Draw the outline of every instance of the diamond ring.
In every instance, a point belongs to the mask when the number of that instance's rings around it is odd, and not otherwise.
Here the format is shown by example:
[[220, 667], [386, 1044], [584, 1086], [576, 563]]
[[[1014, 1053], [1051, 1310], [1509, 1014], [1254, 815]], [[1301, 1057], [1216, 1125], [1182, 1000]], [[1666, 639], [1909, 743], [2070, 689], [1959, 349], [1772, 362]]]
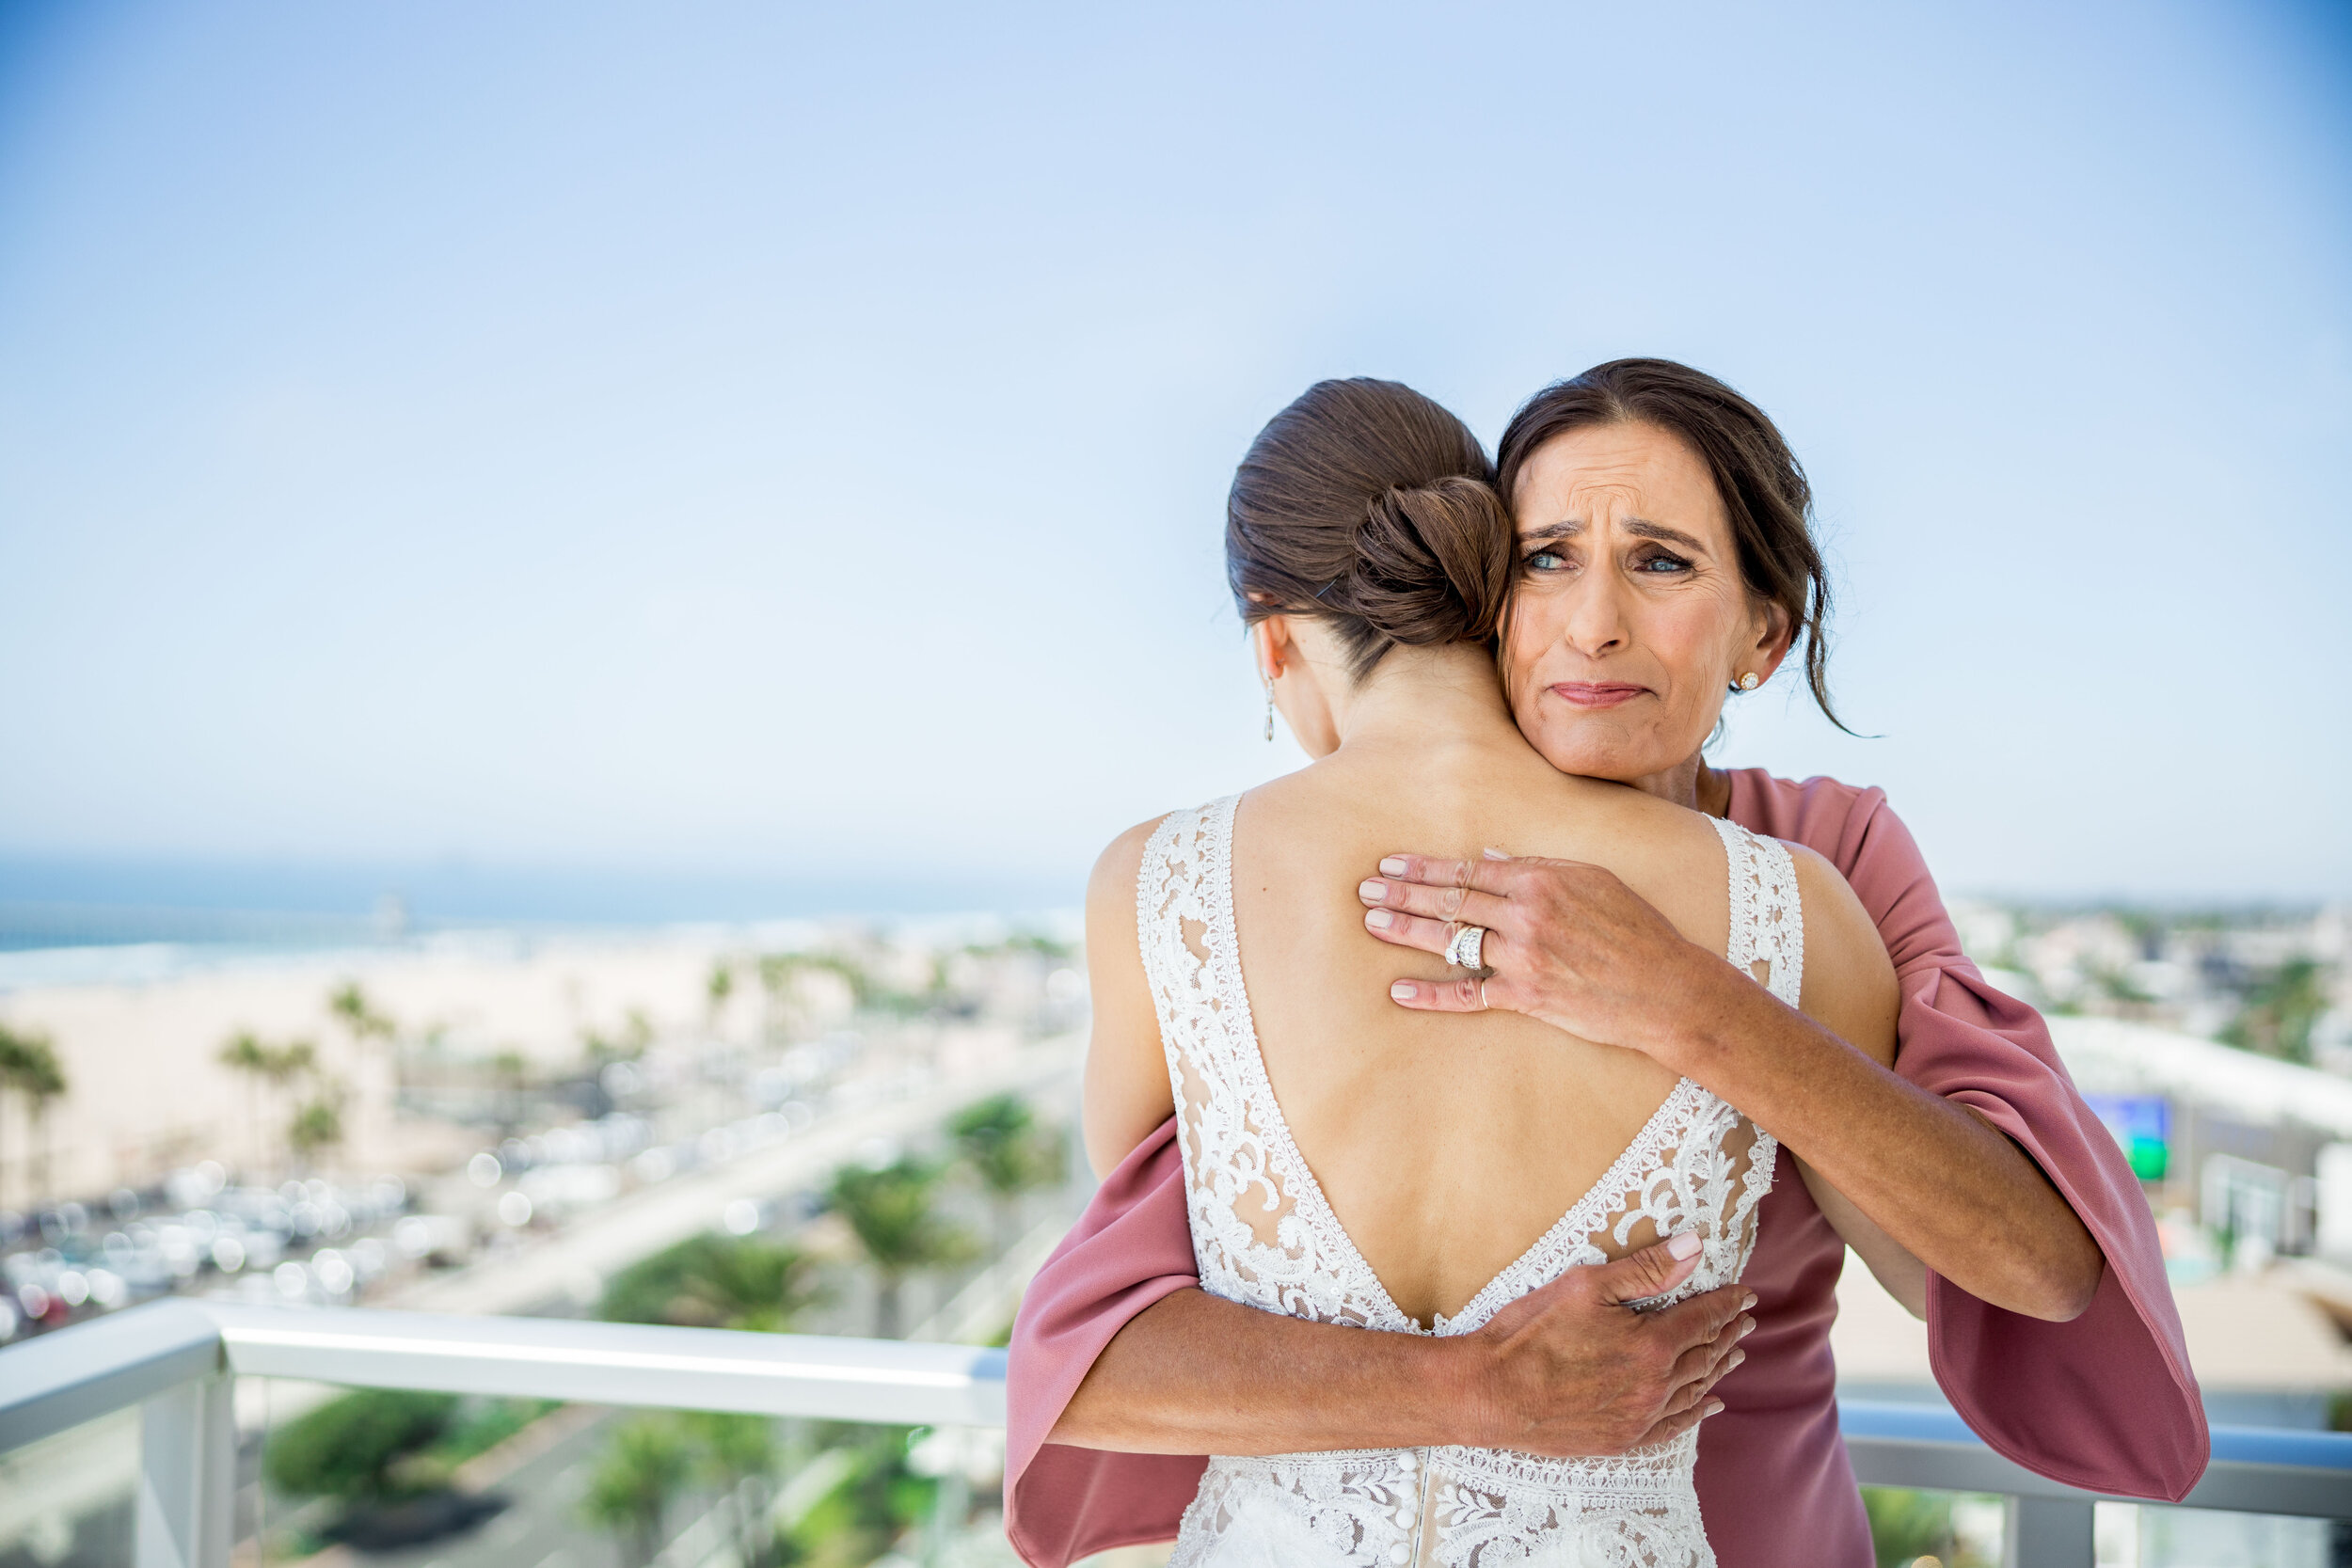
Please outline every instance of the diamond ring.
[[1450, 964], [1475, 971], [1483, 967], [1483, 942], [1487, 933], [1485, 927], [1466, 924], [1456, 929], [1446, 950], [1445, 957]]

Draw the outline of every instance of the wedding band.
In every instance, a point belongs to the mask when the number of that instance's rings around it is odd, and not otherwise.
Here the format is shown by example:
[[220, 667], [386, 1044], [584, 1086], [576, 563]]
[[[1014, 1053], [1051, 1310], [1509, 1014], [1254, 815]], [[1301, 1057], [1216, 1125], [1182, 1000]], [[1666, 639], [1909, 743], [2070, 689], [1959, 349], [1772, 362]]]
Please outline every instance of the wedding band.
[[1474, 925], [1464, 925], [1457, 928], [1449, 944], [1445, 956], [1449, 963], [1473, 971], [1483, 968], [1483, 942], [1487, 929]]

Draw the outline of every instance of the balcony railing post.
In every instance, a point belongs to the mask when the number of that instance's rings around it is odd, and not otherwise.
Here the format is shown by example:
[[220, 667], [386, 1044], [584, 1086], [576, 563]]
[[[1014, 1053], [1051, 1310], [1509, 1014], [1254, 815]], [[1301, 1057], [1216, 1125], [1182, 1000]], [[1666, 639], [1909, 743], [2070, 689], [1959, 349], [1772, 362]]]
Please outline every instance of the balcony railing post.
[[136, 1526], [136, 1568], [229, 1568], [237, 1463], [231, 1377], [216, 1374], [184, 1382], [142, 1402], [141, 1474]]
[[2094, 1568], [2094, 1503], [2089, 1499], [2040, 1497], [2013, 1497], [2008, 1499], [2002, 1568]]

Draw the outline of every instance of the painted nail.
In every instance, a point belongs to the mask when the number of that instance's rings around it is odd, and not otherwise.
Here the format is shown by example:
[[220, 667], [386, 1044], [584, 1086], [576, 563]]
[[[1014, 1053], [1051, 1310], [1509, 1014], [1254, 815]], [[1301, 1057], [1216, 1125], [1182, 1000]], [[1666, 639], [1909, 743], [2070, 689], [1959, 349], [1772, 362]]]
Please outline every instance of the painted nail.
[[1388, 929], [1393, 925], [1395, 918], [1393, 912], [1383, 909], [1375, 909], [1366, 912], [1365, 919], [1367, 926], [1376, 929]]
[[1407, 863], [1404, 857], [1385, 857], [1379, 863], [1378, 869], [1386, 876], [1404, 876], [1407, 869]]
[[1757, 1304], [1758, 1299], [1752, 1291], [1744, 1295], [1740, 1307], [1744, 1311], [1753, 1309]]
[[1359, 884], [1359, 898], [1368, 903], [1377, 903], [1386, 899], [1387, 884], [1377, 879], [1367, 879]]
[[1670, 1255], [1678, 1259], [1687, 1259], [1699, 1252], [1703, 1244], [1701, 1237], [1694, 1232], [1683, 1232], [1673, 1237], [1667, 1243], [1667, 1249]]
[[1743, 1318], [1739, 1328], [1738, 1338], [1742, 1339], [1755, 1330], [1756, 1324], [1753, 1319]]
[[1735, 1349], [1727, 1359], [1726, 1371], [1736, 1369], [1743, 1363], [1746, 1357], [1744, 1350]]
[[1412, 983], [1400, 981], [1391, 985], [1390, 993], [1392, 999], [1402, 1002], [1414, 1000], [1416, 989]]
[[1484, 849], [1483, 854], [1484, 858], [1490, 861], [1507, 861], [1512, 858], [1506, 851], [1490, 847]]
[[1724, 1407], [1724, 1401], [1713, 1399], [1709, 1399], [1703, 1410], [1702, 1415], [1703, 1418], [1720, 1413]]

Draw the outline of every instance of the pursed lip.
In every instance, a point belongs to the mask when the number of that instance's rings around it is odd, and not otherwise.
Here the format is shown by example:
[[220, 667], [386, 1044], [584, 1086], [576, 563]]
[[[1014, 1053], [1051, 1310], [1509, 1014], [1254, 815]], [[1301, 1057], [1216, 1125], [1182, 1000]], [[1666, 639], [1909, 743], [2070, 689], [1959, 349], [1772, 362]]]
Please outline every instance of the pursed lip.
[[1650, 693], [1645, 687], [1622, 683], [1561, 682], [1550, 685], [1549, 689], [1565, 701], [1579, 707], [1597, 709], [1615, 706]]

